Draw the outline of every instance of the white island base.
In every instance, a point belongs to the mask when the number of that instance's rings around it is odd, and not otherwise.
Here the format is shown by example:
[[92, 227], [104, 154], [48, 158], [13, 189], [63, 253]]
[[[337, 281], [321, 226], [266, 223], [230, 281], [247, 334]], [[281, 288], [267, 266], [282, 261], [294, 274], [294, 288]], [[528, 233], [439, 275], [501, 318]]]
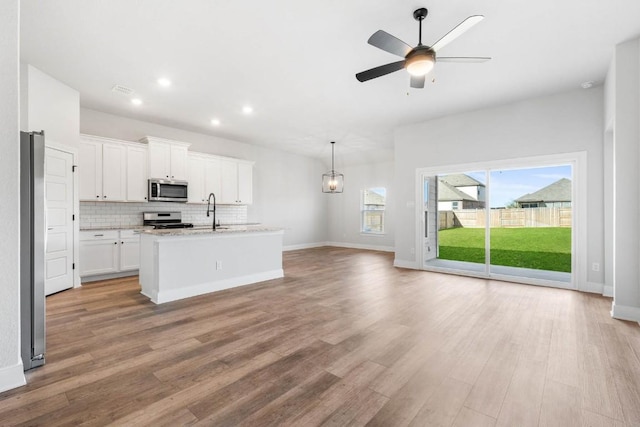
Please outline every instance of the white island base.
[[141, 293], [150, 298], [152, 302], [159, 304], [230, 288], [283, 277], [282, 256], [283, 230], [257, 226], [247, 226], [215, 231], [191, 229], [177, 230], [150, 230], [141, 234], [140, 282], [142, 288]]

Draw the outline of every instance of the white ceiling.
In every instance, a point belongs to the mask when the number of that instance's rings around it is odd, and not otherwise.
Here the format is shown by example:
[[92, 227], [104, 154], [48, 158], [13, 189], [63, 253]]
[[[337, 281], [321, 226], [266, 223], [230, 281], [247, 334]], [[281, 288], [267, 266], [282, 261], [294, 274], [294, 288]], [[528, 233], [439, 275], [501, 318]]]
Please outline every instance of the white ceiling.
[[[327, 0], [314, 2], [295, 0], [246, 1], [200, 0], [21, 0], [21, 62], [29, 63], [79, 91], [83, 107], [246, 142], [323, 158], [331, 151], [329, 141], [336, 140], [336, 158], [375, 160], [392, 154], [395, 127], [455, 113], [576, 88], [584, 81], [602, 82], [616, 44], [640, 35], [640, 0], [465, 0], [449, 1]], [[486, 19], [439, 52], [443, 56], [492, 56], [492, 61], [481, 64], [438, 63], [425, 89], [410, 89], [408, 74], [403, 70], [362, 84], [355, 79], [355, 73], [400, 59], [365, 43], [371, 34], [380, 28], [415, 46], [419, 28], [411, 13], [420, 6], [430, 9], [423, 28], [423, 43], [431, 44], [469, 15], [484, 14]], [[145, 104], [134, 108], [128, 98], [110, 91], [114, 83], [131, 87]], [[168, 77], [174, 83], [168, 90], [155, 84], [158, 77]], [[242, 115], [241, 108], [248, 103], [256, 110], [251, 116]], [[216, 116], [223, 125], [215, 129], [209, 122]]]

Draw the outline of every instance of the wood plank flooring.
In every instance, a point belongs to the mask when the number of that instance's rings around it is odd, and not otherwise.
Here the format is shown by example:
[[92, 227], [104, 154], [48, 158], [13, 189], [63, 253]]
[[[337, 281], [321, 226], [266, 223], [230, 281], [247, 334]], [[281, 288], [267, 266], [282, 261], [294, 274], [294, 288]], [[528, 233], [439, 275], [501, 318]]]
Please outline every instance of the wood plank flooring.
[[0, 425], [140, 425], [269, 426], [273, 425], [470, 426], [640, 426], [640, 325], [609, 318], [611, 299], [584, 293], [393, 268], [391, 254], [338, 248], [318, 248], [284, 253], [285, 278], [157, 306], [139, 293], [138, 277], [99, 282], [47, 297], [47, 365], [27, 373], [28, 386], [0, 394]]

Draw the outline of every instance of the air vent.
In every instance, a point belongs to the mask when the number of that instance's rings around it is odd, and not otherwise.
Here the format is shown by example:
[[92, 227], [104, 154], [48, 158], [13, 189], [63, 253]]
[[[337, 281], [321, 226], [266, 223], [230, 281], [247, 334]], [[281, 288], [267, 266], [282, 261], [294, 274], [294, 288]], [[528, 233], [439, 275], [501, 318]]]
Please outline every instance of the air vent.
[[130, 88], [123, 86], [119, 85], [115, 85], [112, 87], [112, 91], [123, 95], [130, 95], [134, 93], [134, 90]]

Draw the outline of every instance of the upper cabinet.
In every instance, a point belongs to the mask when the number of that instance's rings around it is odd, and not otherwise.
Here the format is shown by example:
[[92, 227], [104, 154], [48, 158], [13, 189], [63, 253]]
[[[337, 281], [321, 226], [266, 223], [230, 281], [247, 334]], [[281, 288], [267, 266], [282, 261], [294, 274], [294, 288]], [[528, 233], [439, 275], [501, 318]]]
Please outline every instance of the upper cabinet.
[[252, 188], [253, 162], [244, 160], [187, 151], [190, 144], [153, 137], [145, 137], [138, 143], [87, 135], [81, 135], [79, 151], [79, 196], [82, 201], [146, 202], [148, 195], [148, 179], [153, 178], [188, 181], [188, 203], [206, 203], [211, 193], [215, 194], [217, 204], [247, 205], [252, 203]]
[[126, 187], [127, 201], [131, 201], [146, 202], [148, 194], [148, 182], [147, 163], [148, 151], [146, 147], [140, 146], [127, 145], [127, 178]]
[[79, 147], [79, 178], [79, 199], [85, 201], [147, 201], [147, 174], [146, 170], [147, 158], [147, 149], [143, 145], [87, 135], [81, 135]]
[[224, 204], [236, 204], [247, 205], [252, 203], [252, 174], [253, 162], [249, 162], [235, 159], [220, 159], [221, 195], [219, 203]]
[[187, 174], [188, 148], [190, 144], [153, 137], [145, 137], [139, 141], [148, 144], [149, 174], [150, 178], [168, 179], [175, 180], [188, 180]]
[[126, 201], [126, 188], [127, 182], [126, 171], [127, 165], [126, 161], [127, 157], [126, 146], [103, 139], [82, 136], [79, 147], [79, 200], [96, 201]]

